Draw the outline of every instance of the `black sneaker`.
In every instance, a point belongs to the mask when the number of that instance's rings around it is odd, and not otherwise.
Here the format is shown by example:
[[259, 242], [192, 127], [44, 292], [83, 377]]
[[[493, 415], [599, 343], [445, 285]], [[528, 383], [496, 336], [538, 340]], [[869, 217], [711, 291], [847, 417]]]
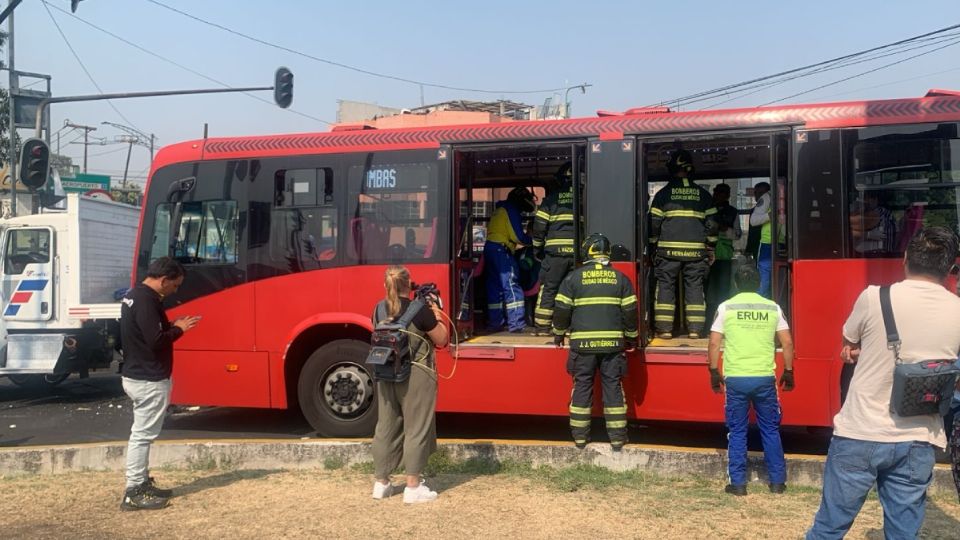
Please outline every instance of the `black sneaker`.
[[786, 483], [770, 483], [769, 488], [770, 492], [776, 494], [783, 494], [786, 490]]
[[138, 487], [127, 489], [124, 495], [123, 500], [120, 506], [120, 511], [153, 510], [157, 510], [165, 508], [169, 502], [168, 498], [159, 497], [144, 490], [141, 485]]
[[164, 489], [157, 487], [153, 477], [148, 477], [147, 481], [140, 486], [144, 491], [152, 495], [162, 498], [171, 498], [173, 495], [173, 489]]
[[747, 496], [747, 490], [745, 485], [737, 485], [727, 484], [724, 491], [728, 494], [738, 496]]

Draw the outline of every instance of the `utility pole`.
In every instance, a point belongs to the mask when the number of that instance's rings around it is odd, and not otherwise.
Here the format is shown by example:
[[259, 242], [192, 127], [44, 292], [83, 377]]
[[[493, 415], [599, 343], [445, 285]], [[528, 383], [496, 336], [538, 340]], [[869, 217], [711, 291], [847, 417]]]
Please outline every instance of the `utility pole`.
[[96, 127], [76, 124], [71, 123], [67, 122], [69, 123], [65, 123], [65, 127], [70, 127], [76, 129], [80, 129], [84, 130], [84, 149], [83, 172], [87, 174], [88, 156], [89, 133], [96, 130]]
[[[150, 154], [150, 162], [153, 162], [154, 153], [155, 135], [153, 134], [147, 134], [135, 128], [117, 123], [106, 121], [101, 122], [101, 124], [117, 128], [133, 137], [132, 143], [147, 147], [149, 148]], [[131, 142], [126, 139], [117, 139], [121, 142]]]
[[9, 0], [8, 5], [9, 14], [8, 23], [8, 39], [7, 43], [8, 49], [9, 89], [9, 157], [8, 170], [10, 177], [10, 217], [16, 217], [17, 213], [17, 159], [15, 110], [14, 95], [17, 89], [17, 77], [14, 62], [14, 19], [12, 11], [21, 0]]
[[139, 141], [138, 137], [132, 136], [126, 136], [125, 138], [128, 143], [128, 150], [124, 172], [122, 185], [125, 189], [126, 187], [130, 160], [132, 151], [132, 147], [134, 143]]

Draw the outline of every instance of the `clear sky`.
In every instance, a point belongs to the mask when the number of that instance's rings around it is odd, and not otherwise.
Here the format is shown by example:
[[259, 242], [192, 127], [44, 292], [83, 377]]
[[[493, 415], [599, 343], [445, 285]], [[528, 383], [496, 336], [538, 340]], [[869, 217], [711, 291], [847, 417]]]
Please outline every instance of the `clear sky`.
[[[649, 104], [804, 65], [960, 23], [957, 0], [772, 2], [768, 1], [715, 2], [510, 1], [488, 0], [483, 2], [267, 0], [158, 0], [162, 3], [234, 30], [324, 59], [398, 77], [442, 85], [491, 90], [534, 90], [566, 87], [585, 82], [594, 85], [585, 93], [570, 91], [574, 116], [593, 115], [597, 109], [619, 110]], [[316, 118], [334, 122], [338, 98], [398, 107], [418, 107], [421, 98], [419, 85], [369, 76], [262, 45], [190, 19], [145, 0], [83, 0], [76, 15], [155, 54], [234, 87], [272, 85], [275, 67], [287, 66], [295, 73], [294, 110]], [[267, 104], [241, 94], [120, 100], [112, 102], [122, 115], [105, 103], [53, 104], [53, 130], [66, 121], [100, 127], [93, 135], [112, 139], [121, 132], [100, 122], [127, 124], [157, 135], [160, 145], [201, 137], [205, 121], [212, 136], [327, 131], [327, 124], [275, 107], [270, 92], [262, 92]], [[214, 83], [116, 39], [69, 15], [69, 0], [46, 0], [55, 19], [103, 93], [217, 87]], [[803, 102], [918, 96], [931, 87], [960, 89], [960, 44], [788, 101]], [[27, 0], [15, 11], [16, 69], [51, 74], [55, 96], [98, 93], [56, 29], [41, 0]], [[727, 104], [732, 107], [757, 105], [876, 67], [903, 56], [801, 79]], [[487, 94], [427, 87], [423, 89], [426, 104], [453, 99], [507, 99], [540, 105], [552, 94]], [[89, 171], [122, 176], [127, 145], [91, 146]], [[142, 182], [149, 164], [147, 149], [134, 147], [129, 174]], [[74, 131], [61, 138], [61, 152], [82, 162], [83, 145], [71, 144], [80, 134]]]

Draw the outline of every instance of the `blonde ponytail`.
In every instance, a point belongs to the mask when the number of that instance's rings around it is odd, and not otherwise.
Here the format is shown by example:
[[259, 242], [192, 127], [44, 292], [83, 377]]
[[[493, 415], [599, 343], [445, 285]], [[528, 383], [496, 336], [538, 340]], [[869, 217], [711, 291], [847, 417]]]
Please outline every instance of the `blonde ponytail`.
[[387, 309], [388, 315], [391, 319], [400, 315], [401, 309], [401, 295], [408, 296], [410, 291], [411, 284], [409, 271], [404, 266], [390, 266], [385, 273], [385, 282]]

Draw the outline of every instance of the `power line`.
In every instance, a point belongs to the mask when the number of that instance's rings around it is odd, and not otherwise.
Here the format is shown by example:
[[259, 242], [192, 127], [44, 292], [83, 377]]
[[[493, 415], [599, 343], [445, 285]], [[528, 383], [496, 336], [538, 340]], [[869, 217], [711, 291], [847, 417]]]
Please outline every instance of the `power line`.
[[901, 79], [867, 87], [863, 87], [851, 90], [829, 94], [821, 97], [826, 98], [857, 93], [902, 83], [926, 78], [951, 72], [960, 71], [960, 66], [957, 66], [950, 69], [934, 72], [908, 78]]
[[787, 76], [837, 64], [883, 50], [899, 47], [905, 44], [917, 42], [929, 37], [960, 29], [960, 24], [956, 24], [941, 29], [893, 42], [808, 65], [753, 79], [720, 87], [673, 99], [661, 101], [659, 105], [676, 103], [681, 105], [695, 99], [707, 96], [728, 95], [734, 90], [750, 85], [781, 78]]
[[157, 0], [145, 0], [148, 2], [193, 20], [243, 38], [253, 42], [296, 55], [318, 62], [375, 77], [392, 80], [427, 87], [466, 92], [497, 94], [538, 94], [551, 93], [566, 90], [566, 87], [535, 90], [495, 90], [459, 87], [436, 83], [432, 83], [376, 72], [320, 57], [261, 39], [191, 14], [165, 4]]
[[866, 75], [920, 57], [924, 56], [955, 45], [960, 44], [960, 38], [945, 45], [899, 60], [850, 76], [800, 92], [762, 104], [761, 106], [769, 105], [797, 97], [803, 95]]
[[[104, 94], [104, 92], [95, 80], [62, 30], [49, 8], [44, 0], [43, 5], [54, 25], [69, 49], [87, 76], [100, 94]], [[135, 124], [131, 121], [115, 106], [111, 100], [106, 100], [112, 109], [127, 123], [135, 126]]]
[[[63, 9], [55, 5], [50, 5], [50, 7], [118, 40], [147, 54], [214, 83], [227, 88], [233, 88], [230, 85], [161, 55], [126, 39], [112, 32], [94, 24]], [[294, 109], [289, 108], [285, 110], [306, 118], [326, 124], [331, 125], [333, 123]], [[274, 106], [274, 103], [248, 92], [243, 92], [243, 94], [259, 101]], [[42, 1], [47, 4], [46, 0]]]
[[857, 59], [848, 60], [834, 65], [826, 66], [807, 72], [797, 74], [777, 80], [746, 86], [734, 92], [727, 93], [717, 96], [708, 96], [685, 102], [685, 105], [717, 99], [738, 92], [746, 92], [706, 106], [700, 110], [709, 109], [756, 94], [796, 79], [823, 73], [881, 59], [886, 57], [898, 55], [914, 50], [926, 48], [960, 37], [960, 31], [933, 38], [928, 38], [920, 41], [932, 41], [928, 43], [912, 47], [904, 47], [893, 51]]

